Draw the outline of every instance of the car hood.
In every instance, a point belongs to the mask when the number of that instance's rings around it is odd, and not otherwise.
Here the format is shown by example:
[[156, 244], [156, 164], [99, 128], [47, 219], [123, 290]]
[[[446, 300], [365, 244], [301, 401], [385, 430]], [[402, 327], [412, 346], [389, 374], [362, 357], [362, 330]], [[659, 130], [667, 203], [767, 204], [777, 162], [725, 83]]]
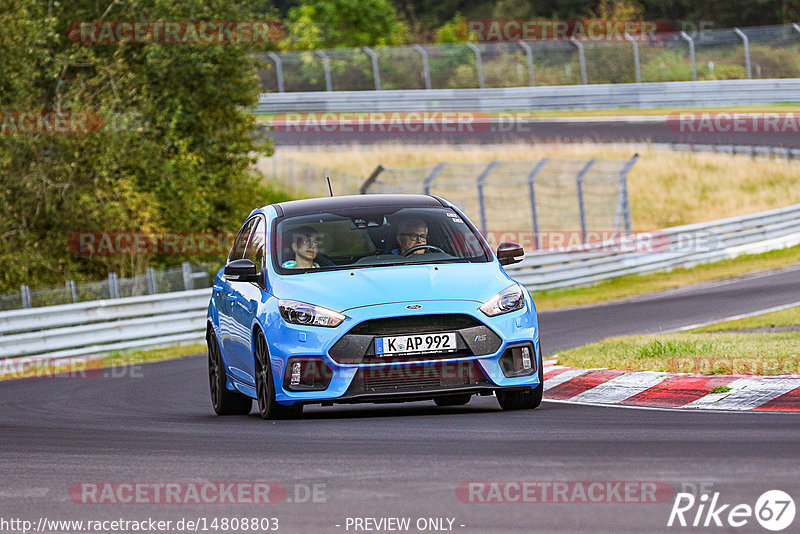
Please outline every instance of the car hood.
[[271, 280], [273, 293], [277, 298], [303, 301], [342, 312], [352, 308], [398, 302], [444, 300], [466, 300], [482, 303], [513, 283], [495, 262], [425, 265], [411, 265], [378, 267], [276, 276]]

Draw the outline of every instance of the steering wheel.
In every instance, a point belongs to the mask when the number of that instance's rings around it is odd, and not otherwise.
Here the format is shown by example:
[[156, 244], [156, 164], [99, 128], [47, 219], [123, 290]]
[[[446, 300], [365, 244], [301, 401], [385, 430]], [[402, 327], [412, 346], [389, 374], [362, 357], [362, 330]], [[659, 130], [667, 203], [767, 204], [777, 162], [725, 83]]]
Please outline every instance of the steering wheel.
[[412, 254], [419, 250], [428, 249], [434, 252], [445, 253], [441, 248], [431, 245], [425, 245], [419, 245], [409, 248], [406, 252], [402, 254], [403, 257], [407, 257]]

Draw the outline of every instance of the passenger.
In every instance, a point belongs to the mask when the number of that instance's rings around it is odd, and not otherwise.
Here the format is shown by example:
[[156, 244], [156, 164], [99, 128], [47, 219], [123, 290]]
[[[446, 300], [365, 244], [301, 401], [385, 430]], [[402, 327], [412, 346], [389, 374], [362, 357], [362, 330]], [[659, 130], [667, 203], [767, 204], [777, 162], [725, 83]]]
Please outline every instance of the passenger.
[[[414, 218], [401, 221], [398, 226], [398, 232], [396, 238], [400, 248], [392, 250], [393, 254], [403, 255], [410, 249], [414, 247], [427, 244], [428, 230], [426, 223], [422, 220], [418, 218]], [[422, 254], [426, 252], [426, 249], [422, 248], [411, 254]]]
[[322, 236], [313, 228], [309, 226], [303, 226], [290, 231], [291, 238], [290, 242], [295, 258], [294, 260], [285, 261], [282, 265], [283, 268], [292, 269], [302, 269], [319, 268], [320, 266], [314, 261], [319, 251], [322, 241]]

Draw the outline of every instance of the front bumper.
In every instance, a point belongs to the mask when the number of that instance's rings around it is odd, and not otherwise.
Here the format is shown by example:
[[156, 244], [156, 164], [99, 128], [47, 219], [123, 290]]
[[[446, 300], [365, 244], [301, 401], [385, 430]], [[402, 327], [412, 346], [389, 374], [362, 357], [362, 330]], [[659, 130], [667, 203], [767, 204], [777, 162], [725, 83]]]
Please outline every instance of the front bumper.
[[[423, 309], [414, 311], [406, 310], [406, 302], [379, 305], [347, 310], [348, 319], [335, 329], [294, 325], [277, 319], [268, 327], [267, 336], [276, 390], [276, 400], [282, 404], [303, 403], [393, 402], [428, 399], [445, 394], [466, 393], [489, 394], [497, 388], [531, 389], [539, 385], [537, 369], [541, 364], [536, 314], [529, 301], [524, 309], [495, 317], [487, 317], [477, 309], [480, 303], [472, 301], [422, 301]], [[459, 315], [463, 320], [457, 324], [435, 319], [428, 331], [457, 331], [459, 340], [458, 349], [448, 354], [407, 355], [400, 357], [382, 358], [375, 355], [372, 340], [376, 335], [388, 335], [425, 330], [428, 316], [434, 319]], [[290, 383], [291, 363], [300, 360], [318, 360], [329, 370], [324, 389], [293, 388]], [[500, 362], [507, 347], [530, 343], [532, 350], [532, 369], [529, 375], [507, 377]], [[375, 324], [376, 329], [363, 328], [364, 324]]]

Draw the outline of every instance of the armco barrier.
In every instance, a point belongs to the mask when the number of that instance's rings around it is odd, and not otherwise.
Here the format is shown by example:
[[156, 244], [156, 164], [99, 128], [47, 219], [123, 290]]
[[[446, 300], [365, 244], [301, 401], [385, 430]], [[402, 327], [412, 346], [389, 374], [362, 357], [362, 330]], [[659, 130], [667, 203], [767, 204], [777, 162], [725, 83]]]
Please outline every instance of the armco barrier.
[[743, 254], [768, 251], [800, 244], [800, 204], [792, 206], [710, 222], [674, 227], [651, 233], [656, 237], [652, 244], [653, 252], [602, 251], [615, 248], [613, 244], [604, 243], [591, 246], [578, 253], [530, 254], [522, 262], [507, 269], [508, 273], [531, 290], [535, 290], [584, 285], [627, 274], [639, 274], [706, 263], [734, 257]]
[[681, 82], [657, 82], [633, 84], [601, 84], [475, 89], [455, 89], [307, 92], [285, 93], [265, 93], [260, 95], [256, 112], [272, 114], [291, 112], [352, 112], [455, 111], [494, 112], [513, 110], [652, 108], [726, 107], [798, 101], [800, 93], [800, 78], [783, 79], [691, 81]]
[[[211, 293], [210, 288], [191, 291], [19, 310], [0, 312], [0, 360], [24, 356], [44, 360], [81, 356], [95, 357], [115, 351], [203, 341], [206, 311]], [[655, 252], [603, 252], [609, 243], [588, 246], [580, 253], [531, 253], [520, 263], [506, 268], [508, 273], [532, 291], [543, 289], [588, 284], [625, 274], [644, 273], [705, 263], [747, 253], [762, 252], [800, 244], [800, 204], [788, 207], [711, 222], [675, 227], [652, 233]], [[680, 242], [688, 235], [696, 244], [682, 251]]]
[[97, 356], [137, 348], [146, 348], [183, 343], [198, 343], [203, 341], [205, 332], [205, 318], [211, 292], [210, 288], [195, 290], [28, 309], [0, 312], [0, 359], [27, 356], [43, 360], [81, 356]]

